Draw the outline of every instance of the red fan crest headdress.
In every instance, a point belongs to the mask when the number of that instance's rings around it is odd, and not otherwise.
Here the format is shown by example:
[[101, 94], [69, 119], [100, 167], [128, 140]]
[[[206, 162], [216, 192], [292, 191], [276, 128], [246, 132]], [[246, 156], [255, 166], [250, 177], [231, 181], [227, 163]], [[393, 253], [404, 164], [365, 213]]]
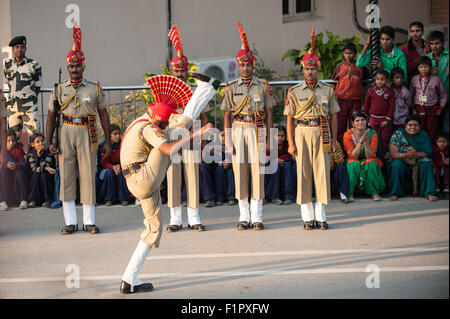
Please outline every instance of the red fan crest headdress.
[[183, 50], [181, 38], [178, 29], [177, 25], [173, 25], [169, 33], [169, 37], [171, 41], [177, 52], [177, 56], [176, 56], [171, 60], [170, 64], [172, 68], [177, 69], [182, 69], [187, 70], [189, 66], [189, 63], [187, 57], [183, 55]]
[[164, 121], [170, 118], [170, 114], [177, 114], [176, 109], [184, 108], [192, 96], [192, 90], [181, 80], [175, 77], [167, 75], [158, 75], [150, 78], [147, 81], [154, 96], [155, 100], [155, 104], [151, 104], [147, 106], [148, 112], [152, 118], [158, 121]]
[[308, 66], [312, 66], [317, 67], [319, 71], [321, 66], [319, 57], [315, 52], [315, 34], [314, 27], [312, 27], [311, 36], [311, 47], [307, 54], [303, 57], [301, 62], [303, 67], [304, 68]]
[[241, 22], [238, 22], [238, 26], [242, 44], [241, 50], [237, 53], [236, 60], [237, 58], [238, 63], [249, 62], [253, 64], [254, 65], [255, 64], [253, 52], [250, 50], [248, 42], [247, 35], [242, 26]]
[[72, 48], [69, 52], [66, 57], [66, 60], [68, 65], [76, 63], [81, 64], [85, 67], [85, 58], [84, 54], [81, 50], [81, 43], [82, 37], [81, 30], [77, 23], [78, 22], [74, 22], [73, 29], [73, 35], [74, 43]]

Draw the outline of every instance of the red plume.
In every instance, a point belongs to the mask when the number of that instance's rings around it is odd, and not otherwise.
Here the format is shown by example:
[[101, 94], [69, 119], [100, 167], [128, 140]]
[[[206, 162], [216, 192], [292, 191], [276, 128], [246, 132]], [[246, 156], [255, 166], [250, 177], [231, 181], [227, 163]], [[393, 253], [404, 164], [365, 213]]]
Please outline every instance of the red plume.
[[177, 52], [177, 56], [182, 57], [183, 55], [183, 50], [181, 38], [179, 33], [178, 28], [176, 25], [173, 25], [169, 33], [169, 37], [171, 41]]
[[250, 50], [246, 33], [243, 28], [241, 22], [238, 22], [238, 26], [241, 38], [242, 44], [242, 49], [247, 50], [245, 51], [250, 51]]
[[81, 51], [81, 41], [82, 39], [81, 30], [78, 25], [76, 21], [75, 20], [73, 27], [73, 38], [74, 40], [73, 51], [77, 52]]
[[313, 56], [315, 53], [315, 32], [314, 27], [312, 27], [311, 36], [311, 47], [310, 52]]

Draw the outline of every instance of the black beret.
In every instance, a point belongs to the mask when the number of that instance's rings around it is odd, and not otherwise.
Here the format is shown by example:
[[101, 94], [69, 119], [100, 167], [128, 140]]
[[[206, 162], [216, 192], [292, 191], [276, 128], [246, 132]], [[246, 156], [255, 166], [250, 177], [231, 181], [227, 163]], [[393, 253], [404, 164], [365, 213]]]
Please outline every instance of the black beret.
[[26, 37], [24, 36], [18, 36], [14, 38], [10, 41], [9, 46], [12, 47], [19, 44], [26, 45]]

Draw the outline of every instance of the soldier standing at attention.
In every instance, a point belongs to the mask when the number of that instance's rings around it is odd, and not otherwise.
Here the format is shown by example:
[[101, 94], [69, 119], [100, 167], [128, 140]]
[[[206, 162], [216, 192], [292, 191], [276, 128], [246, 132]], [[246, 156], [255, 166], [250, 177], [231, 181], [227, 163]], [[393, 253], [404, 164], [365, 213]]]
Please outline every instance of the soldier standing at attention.
[[[239, 21], [238, 25], [243, 46], [236, 56], [240, 77], [226, 85], [223, 102], [221, 108], [224, 112], [224, 130], [232, 128], [232, 145], [229, 134], [225, 131], [227, 154], [234, 147], [232, 159], [232, 163], [235, 179], [236, 195], [239, 205], [240, 215], [237, 230], [247, 230], [251, 225], [254, 230], [263, 230], [262, 209], [264, 194], [264, 177], [263, 173], [264, 165], [262, 159], [270, 149], [270, 143], [265, 140], [270, 141], [270, 130], [273, 125], [272, 108], [275, 104], [271, 89], [267, 81], [259, 79], [253, 76], [254, 66], [254, 56], [249, 47], [246, 33]], [[252, 191], [250, 205], [248, 200], [249, 196], [249, 184], [250, 174]]]
[[[320, 69], [320, 60], [315, 51], [314, 27], [311, 34], [311, 48], [302, 60], [302, 65], [305, 82], [294, 86], [289, 89], [284, 113], [287, 117], [288, 151], [291, 155], [295, 156], [297, 161], [297, 182], [298, 180], [297, 202], [301, 207], [301, 213], [305, 230], [310, 230], [316, 227], [321, 230], [327, 230], [325, 206], [329, 203], [331, 196], [330, 171], [330, 151], [334, 153], [336, 149], [337, 129], [337, 114], [340, 110], [332, 87], [318, 81], [318, 73]], [[314, 176], [316, 202], [314, 208], [312, 201], [312, 182]], [[294, 119], [297, 120], [294, 140]], [[331, 136], [328, 122], [331, 116]]]
[[[91, 234], [99, 234], [99, 229], [95, 224], [95, 211], [94, 206], [96, 201], [95, 184], [97, 139], [96, 126], [96, 115], [98, 111], [105, 138], [103, 159], [111, 154], [109, 116], [107, 111], [103, 93], [100, 85], [90, 82], [83, 78], [83, 73], [85, 69], [85, 57], [81, 49], [81, 29], [75, 24], [73, 28], [74, 46], [67, 56], [67, 70], [71, 78], [57, 85], [57, 91], [52, 93], [48, 104], [47, 139], [49, 150], [55, 155], [59, 150], [60, 186], [60, 199], [63, 203], [63, 209], [66, 226], [60, 231], [64, 235], [71, 234], [78, 229], [75, 201], [76, 197], [76, 173], [78, 168], [80, 187], [80, 201], [83, 205], [83, 229]], [[62, 118], [62, 125], [59, 131], [59, 145], [57, 150], [53, 145], [52, 141], [55, 119], [58, 114], [54, 107], [54, 99], [58, 99]]]
[[7, 83], [10, 90], [7, 102], [10, 113], [8, 120], [9, 127], [15, 132], [19, 139], [22, 128], [27, 130], [29, 137], [40, 130], [40, 124], [38, 118], [38, 109], [37, 102], [41, 84], [41, 67], [38, 62], [25, 56], [27, 48], [26, 43], [26, 38], [23, 36], [19, 36], [12, 39], [9, 44], [14, 54], [14, 58], [4, 60], [4, 72]]
[[[189, 129], [207, 103], [215, 94], [220, 82], [211, 80], [200, 81], [197, 89], [193, 95], [188, 86], [177, 78], [165, 75], [160, 75], [147, 79], [155, 99], [155, 103], [147, 107], [148, 112], [134, 121], [125, 132], [122, 139], [122, 150], [120, 157], [122, 168], [129, 190], [140, 200], [144, 216], [144, 223], [146, 227], [122, 277], [120, 292], [124, 294], [152, 291], [154, 286], [150, 283], [143, 283], [137, 277], [152, 247], [158, 248], [162, 232], [162, 225], [160, 187], [171, 161], [172, 156], [178, 152], [179, 148], [192, 141], [194, 135], [202, 134], [204, 130], [210, 128], [211, 124], [206, 125], [201, 129], [179, 141], [170, 142], [171, 130], [176, 129]], [[178, 115], [175, 110], [184, 106], [184, 113]]]
[[[176, 232], [182, 228], [182, 202], [181, 197], [182, 171], [184, 171], [184, 178], [186, 186], [187, 198], [187, 207], [188, 227], [198, 231], [204, 231], [205, 227], [201, 222], [199, 214], [199, 162], [194, 162], [194, 150], [183, 150], [182, 162], [176, 163], [172, 162], [167, 170], [168, 206], [170, 210], [170, 221], [166, 231], [171, 232]], [[177, 56], [172, 59], [170, 63], [170, 72], [172, 76], [176, 77], [185, 82], [188, 87], [193, 89], [187, 80], [189, 64], [187, 57], [183, 55], [183, 49], [180, 35], [177, 26], [173, 25], [169, 33], [169, 36], [177, 52]], [[208, 121], [207, 111], [209, 110], [208, 104], [200, 115], [201, 123], [203, 127]], [[182, 109], [177, 111], [182, 113]]]

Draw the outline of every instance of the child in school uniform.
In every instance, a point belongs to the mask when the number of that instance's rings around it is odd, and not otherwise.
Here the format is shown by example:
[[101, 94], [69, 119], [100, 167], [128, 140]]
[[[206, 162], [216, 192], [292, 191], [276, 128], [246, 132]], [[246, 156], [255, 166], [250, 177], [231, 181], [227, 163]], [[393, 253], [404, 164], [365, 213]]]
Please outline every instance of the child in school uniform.
[[[441, 193], [442, 197], [448, 200], [449, 198], [449, 139], [448, 134], [444, 133], [439, 133], [437, 137], [433, 150], [434, 156], [433, 160], [435, 168], [436, 190], [437, 194]], [[442, 193], [440, 188], [441, 184], [443, 187]]]
[[382, 150], [382, 155], [384, 158], [389, 146], [389, 142], [392, 132], [392, 121], [395, 105], [395, 94], [387, 85], [389, 78], [389, 73], [385, 70], [378, 70], [375, 75], [375, 85], [368, 90], [365, 101], [363, 110], [366, 114], [370, 114], [369, 126], [376, 131], [381, 140]]
[[432, 60], [427, 56], [422, 56], [417, 63], [419, 74], [413, 77], [411, 81], [410, 91], [413, 97], [414, 104], [415, 104], [413, 112], [418, 115], [421, 121], [421, 129], [424, 129], [428, 134], [432, 142], [435, 141], [438, 127], [438, 118], [444, 110], [447, 100], [447, 92], [440, 78], [436, 75], [431, 75], [432, 65]]
[[412, 96], [409, 90], [404, 84], [404, 71], [400, 68], [396, 67], [391, 70], [391, 75], [392, 83], [391, 88], [395, 94], [395, 107], [394, 107], [392, 131], [394, 131], [399, 128], [404, 128], [406, 119], [410, 113], [411, 106], [412, 102]]
[[20, 201], [19, 209], [26, 209], [28, 206], [28, 190], [27, 167], [25, 161], [24, 152], [21, 145], [17, 141], [17, 137], [15, 132], [11, 130], [8, 131], [6, 147], [7, 147], [7, 167], [4, 169], [0, 169], [0, 210], [4, 211], [8, 210], [8, 203], [11, 204]]
[[30, 142], [31, 147], [27, 159], [31, 172], [29, 203], [29, 207], [32, 208], [36, 207], [42, 204], [42, 206], [48, 208], [53, 201], [54, 193], [54, 175], [56, 171], [55, 167], [56, 165], [54, 156], [53, 156], [45, 145], [43, 133], [36, 133], [31, 136]]
[[119, 201], [122, 206], [128, 205], [130, 200], [130, 194], [124, 177], [122, 173], [120, 162], [120, 155], [121, 133], [120, 129], [117, 125], [113, 124], [110, 126], [111, 146], [111, 154], [109, 157], [102, 160], [100, 155], [103, 152], [104, 142], [99, 145], [98, 154], [98, 172], [97, 195], [97, 202], [103, 202], [104, 200], [106, 206], [110, 206], [114, 204], [114, 202]]

